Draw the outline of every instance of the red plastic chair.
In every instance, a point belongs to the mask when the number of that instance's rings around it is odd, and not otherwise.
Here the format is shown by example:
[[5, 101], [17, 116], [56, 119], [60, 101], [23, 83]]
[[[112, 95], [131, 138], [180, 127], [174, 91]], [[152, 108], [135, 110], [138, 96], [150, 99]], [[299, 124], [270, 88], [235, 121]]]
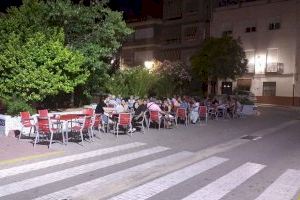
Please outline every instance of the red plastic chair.
[[100, 131], [102, 127], [102, 118], [101, 114], [95, 114], [92, 121], [92, 128], [93, 132], [97, 129], [100, 134]]
[[160, 128], [162, 117], [159, 112], [160, 111], [149, 111], [149, 115], [148, 126], [148, 131], [151, 123], [155, 123], [158, 124], [158, 128], [160, 131]]
[[[82, 123], [77, 123], [77, 125], [73, 126], [70, 127], [69, 131], [74, 132], [75, 132], [79, 133], [81, 138], [82, 144], [83, 145], [84, 138], [83, 137], [83, 133], [86, 132], [88, 134], [89, 138], [89, 139], [91, 142], [93, 137], [92, 122], [92, 117], [90, 116], [84, 116], [83, 121]], [[68, 143], [68, 130], [66, 133], [66, 140]]]
[[[132, 129], [132, 118], [130, 113], [119, 113], [118, 117], [118, 121], [115, 127], [115, 131], [117, 138], [119, 133], [119, 128], [120, 126], [124, 128], [127, 128]], [[132, 134], [131, 132], [130, 136]]]
[[199, 106], [199, 121], [201, 124], [201, 119], [205, 118], [203, 119], [205, 119], [205, 123], [207, 124], [208, 118], [208, 110], [206, 106]]
[[44, 109], [42, 110], [38, 110], [39, 117], [48, 117], [48, 113], [49, 115], [48, 110], [49, 109]]
[[90, 108], [84, 108], [83, 113], [84, 114], [88, 116], [93, 116], [94, 114], [94, 109]]
[[37, 117], [37, 122], [36, 126], [37, 132], [35, 139], [34, 146], [35, 148], [36, 143], [39, 142], [40, 138], [42, 135], [46, 137], [47, 138], [50, 134], [50, 139], [48, 148], [50, 149], [52, 144], [53, 136], [54, 133], [58, 133], [60, 132], [62, 133], [62, 137], [63, 143], [65, 143], [63, 131], [60, 130], [62, 129], [57, 128], [53, 128], [51, 121], [49, 117]]
[[25, 133], [25, 129], [28, 128], [30, 128], [29, 135], [30, 136], [32, 129], [32, 127], [35, 133], [35, 125], [31, 116], [30, 117], [30, 113], [26, 111], [27, 112], [20, 112], [21, 121], [21, 125], [22, 125], [21, 131], [19, 135], [19, 140], [21, 139], [21, 135]]
[[178, 119], [184, 120], [185, 125], [186, 127], [188, 123], [188, 119], [187, 110], [184, 108], [177, 108], [176, 113], [176, 125], [178, 121]]

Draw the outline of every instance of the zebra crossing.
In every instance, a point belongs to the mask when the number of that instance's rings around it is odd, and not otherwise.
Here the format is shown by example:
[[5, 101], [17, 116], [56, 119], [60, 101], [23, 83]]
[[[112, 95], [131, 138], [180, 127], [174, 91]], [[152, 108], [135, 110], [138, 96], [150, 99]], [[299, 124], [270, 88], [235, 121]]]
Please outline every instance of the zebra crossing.
[[[175, 170], [166, 170], [169, 166], [173, 166], [193, 156], [194, 153], [185, 151], [177, 152], [167, 147], [159, 146], [150, 146], [144, 143], [135, 142], [130, 143], [62, 157], [53, 159], [0, 170], [0, 200], [20, 199], [49, 200], [61, 200], [98, 199], [121, 200], [131, 200], [160, 199], [159, 195], [177, 186], [183, 186], [194, 178], [201, 181], [201, 177], [206, 173], [212, 172], [230, 161], [229, 159], [215, 156], [212, 156]], [[234, 166], [230, 171], [223, 174], [204, 186], [200, 184], [198, 188], [191, 192], [183, 193], [185, 196], [178, 199], [189, 200], [217, 200], [221, 199], [235, 190], [236, 192], [242, 184], [247, 184], [248, 179], [255, 179], [266, 170], [268, 170], [268, 166], [257, 163], [246, 162], [238, 166]], [[260, 193], [252, 200], [298, 200], [297, 196], [300, 191], [300, 170], [291, 169], [287, 169], [281, 174]], [[91, 179], [77, 182], [69, 181], [84, 175], [89, 176], [93, 175]], [[111, 171], [107, 173], [95, 173], [114, 166], [120, 166], [115, 171]], [[55, 171], [46, 172], [50, 167], [63, 166]], [[64, 185], [61, 188], [57, 187], [50, 188], [54, 185]], [[134, 164], [127, 166], [126, 164], [134, 161]], [[36, 176], [28, 175], [36, 171]], [[76, 161], [87, 161], [78, 164]]]

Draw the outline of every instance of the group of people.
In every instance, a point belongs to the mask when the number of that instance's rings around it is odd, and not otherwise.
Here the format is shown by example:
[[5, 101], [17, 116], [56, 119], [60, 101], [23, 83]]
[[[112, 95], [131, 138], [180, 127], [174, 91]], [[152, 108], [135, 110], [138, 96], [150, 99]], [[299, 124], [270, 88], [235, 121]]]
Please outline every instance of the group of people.
[[[160, 115], [164, 117], [165, 121], [165, 127], [170, 128], [173, 126], [172, 121], [174, 121], [176, 114], [176, 108], [183, 108], [187, 111], [190, 122], [194, 124], [199, 120], [199, 106], [207, 106], [211, 110], [218, 111], [218, 109], [226, 110], [226, 112], [222, 112], [222, 114], [226, 113], [229, 117], [233, 117], [235, 112], [241, 105], [236, 98], [231, 98], [229, 95], [226, 99], [220, 100], [216, 98], [210, 98], [208, 97], [201, 101], [200, 98], [187, 96], [175, 96], [172, 98], [165, 98], [161, 100], [152, 97], [143, 99], [131, 96], [127, 99], [119, 97], [121, 96], [108, 95], [106, 98], [102, 98], [96, 106], [95, 113], [105, 116], [105, 112], [104, 108], [108, 107], [114, 110], [114, 113], [131, 112], [133, 113], [133, 122], [137, 122], [143, 120], [144, 114], [147, 111], [158, 111]], [[104, 121], [107, 122], [110, 120], [108, 116], [104, 117]]]

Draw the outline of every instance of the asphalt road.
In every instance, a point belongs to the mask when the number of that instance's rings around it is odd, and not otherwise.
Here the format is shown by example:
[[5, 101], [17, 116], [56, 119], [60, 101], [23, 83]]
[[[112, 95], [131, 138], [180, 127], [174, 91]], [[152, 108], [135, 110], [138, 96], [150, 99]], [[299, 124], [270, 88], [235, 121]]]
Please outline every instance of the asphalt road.
[[[298, 200], [300, 193], [300, 114], [299, 109], [267, 107], [259, 107], [259, 116], [249, 116], [244, 119], [224, 120], [209, 120], [207, 124], [200, 124], [185, 126], [180, 124], [177, 129], [165, 130], [157, 130], [151, 129], [144, 134], [137, 132], [131, 137], [122, 134], [117, 140], [113, 135], [101, 133], [97, 136], [101, 137], [92, 143], [86, 142], [84, 147], [72, 142], [67, 147], [58, 143], [52, 148], [65, 151], [64, 157], [58, 157], [51, 160], [43, 160], [2, 167], [0, 171], [0, 200], [54, 199], [99, 199], [132, 200], [136, 199], [167, 200], [193, 199], [202, 200]], [[241, 139], [245, 135], [256, 136], [255, 140]]]

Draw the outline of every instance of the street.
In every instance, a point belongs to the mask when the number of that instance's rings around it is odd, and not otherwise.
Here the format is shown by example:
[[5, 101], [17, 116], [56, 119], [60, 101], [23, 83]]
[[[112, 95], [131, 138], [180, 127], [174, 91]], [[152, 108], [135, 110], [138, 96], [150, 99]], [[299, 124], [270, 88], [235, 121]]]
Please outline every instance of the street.
[[91, 199], [132, 200], [150, 199], [155, 200], [251, 200], [300, 200], [300, 110], [296, 109], [280, 107], [259, 107], [258, 116], [250, 116], [240, 119], [229, 119], [209, 120], [207, 124], [189, 124], [186, 128], [183, 124], [173, 129], [150, 130], [143, 133], [135, 132], [132, 137], [125, 135], [121, 135], [117, 138], [111, 134], [102, 133], [98, 134], [98, 138], [92, 143], [86, 142], [84, 147], [72, 142], [65, 146], [59, 143], [53, 144], [53, 149], [64, 152], [63, 156], [24, 162], [12, 165], [0, 165], [0, 200], [57, 200], [70, 199], [75, 200]]

